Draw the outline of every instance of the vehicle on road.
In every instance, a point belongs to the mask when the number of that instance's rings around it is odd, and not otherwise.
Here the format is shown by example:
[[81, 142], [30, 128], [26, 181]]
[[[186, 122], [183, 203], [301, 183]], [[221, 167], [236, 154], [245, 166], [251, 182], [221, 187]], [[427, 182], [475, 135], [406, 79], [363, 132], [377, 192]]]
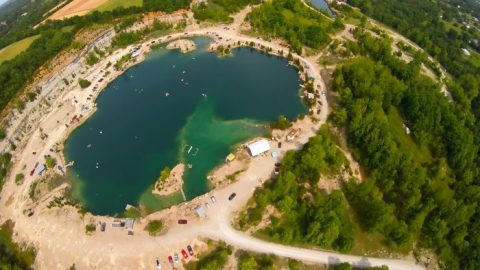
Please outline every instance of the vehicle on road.
[[186, 224], [189, 222], [185, 219], [179, 219], [178, 222], [178, 224]]
[[183, 248], [181, 252], [184, 259], [187, 260], [189, 256], [188, 255], [187, 253]]
[[188, 252], [190, 256], [193, 256], [194, 254], [192, 247], [189, 245], [187, 247]]
[[174, 266], [174, 262], [172, 256], [169, 256], [168, 259], [170, 266], [173, 267]]
[[230, 196], [228, 198], [229, 201], [231, 201], [236, 197], [236, 193], [234, 193], [230, 194]]
[[177, 263], [179, 262], [179, 258], [178, 253], [174, 253], [174, 262]]
[[212, 203], [216, 203], [216, 201], [217, 201], [215, 196], [212, 195], [210, 198], [212, 202]]
[[156, 269], [162, 269], [160, 260], [157, 258], [156, 261]]

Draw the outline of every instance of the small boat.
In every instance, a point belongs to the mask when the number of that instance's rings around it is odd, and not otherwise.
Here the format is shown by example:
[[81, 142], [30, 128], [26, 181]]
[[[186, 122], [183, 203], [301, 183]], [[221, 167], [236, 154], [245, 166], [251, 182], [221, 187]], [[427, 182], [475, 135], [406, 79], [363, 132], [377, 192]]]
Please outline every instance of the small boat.
[[91, 146], [93, 145], [89, 144], [85, 147], [90, 148], [91, 148]]
[[168, 97], [170, 94], [169, 92], [166, 92], [165, 95], [166, 96]]
[[207, 97], [207, 94], [203, 93], [202, 94], [203, 97]]
[[186, 152], [189, 154], [193, 147], [194, 146], [190, 146], [189, 150]]

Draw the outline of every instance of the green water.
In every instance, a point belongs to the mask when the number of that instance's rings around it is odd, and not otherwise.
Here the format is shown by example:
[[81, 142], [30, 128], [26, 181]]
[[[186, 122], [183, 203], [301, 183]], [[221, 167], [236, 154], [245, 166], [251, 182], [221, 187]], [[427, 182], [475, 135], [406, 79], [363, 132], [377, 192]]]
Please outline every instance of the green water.
[[172, 167], [181, 162], [192, 165], [184, 173], [184, 189], [187, 199], [191, 199], [208, 191], [207, 174], [222, 162], [235, 145], [247, 139], [264, 133], [262, 126], [282, 114], [291, 119], [299, 114], [307, 112], [298, 95], [299, 83], [297, 72], [285, 59], [266, 55], [258, 51], [245, 48], [234, 50], [232, 57], [220, 57], [204, 50], [209, 41], [205, 38], [196, 38], [199, 49], [188, 54], [160, 49], [153, 51], [144, 62], [130, 69], [114, 81], [102, 92], [97, 101], [98, 111], [72, 134], [67, 141], [65, 153], [68, 160], [75, 160], [75, 166], [68, 171], [73, 181], [74, 194], [87, 209], [96, 214], [113, 214], [123, 212], [126, 204], [141, 205], [152, 211], [181, 201], [181, 194], [161, 198], [150, 193], [150, 189], [164, 166]]

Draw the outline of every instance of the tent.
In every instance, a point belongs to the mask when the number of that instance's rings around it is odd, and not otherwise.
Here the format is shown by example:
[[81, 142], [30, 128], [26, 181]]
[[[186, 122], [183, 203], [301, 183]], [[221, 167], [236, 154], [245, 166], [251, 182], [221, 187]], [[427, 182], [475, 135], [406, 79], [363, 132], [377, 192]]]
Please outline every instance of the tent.
[[266, 139], [262, 139], [258, 141], [247, 146], [249, 150], [251, 155], [254, 157], [265, 152], [270, 150], [271, 149], [269, 144], [267, 140]]

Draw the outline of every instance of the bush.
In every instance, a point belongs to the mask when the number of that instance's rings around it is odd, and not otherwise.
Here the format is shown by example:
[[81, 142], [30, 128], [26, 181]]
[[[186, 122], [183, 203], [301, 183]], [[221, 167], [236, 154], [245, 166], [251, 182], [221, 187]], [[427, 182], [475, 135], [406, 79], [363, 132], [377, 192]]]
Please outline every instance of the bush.
[[45, 157], [45, 162], [48, 168], [54, 168], [56, 164], [56, 159], [55, 159], [52, 157], [48, 155], [46, 156]]
[[92, 53], [89, 53], [86, 59], [86, 61], [87, 65], [91, 66], [99, 62], [99, 58], [97, 56], [95, 52], [90, 52]]
[[167, 165], [161, 172], [160, 175], [160, 180], [163, 181], [167, 179], [169, 177], [171, 170]]
[[124, 212], [124, 216], [127, 218], [132, 218], [136, 219], [141, 217], [141, 213], [140, 212], [137, 208], [133, 207], [130, 208]]
[[161, 231], [163, 228], [163, 222], [160, 220], [151, 220], [147, 225], [145, 228], [145, 230], [149, 232], [149, 235], [154, 236], [161, 232]]
[[93, 224], [89, 224], [85, 225], [85, 230], [86, 234], [90, 234], [96, 231], [96, 226]]
[[193, 269], [198, 270], [212, 270], [223, 269], [227, 261], [228, 256], [232, 254], [232, 247], [227, 245], [221, 241], [220, 244], [211, 252], [205, 256], [200, 259]]
[[15, 178], [15, 182], [17, 185], [21, 185], [23, 183], [24, 179], [24, 174], [22, 173], [20, 173], [16, 175]]
[[89, 87], [91, 84], [91, 82], [87, 80], [83, 79], [79, 79], [79, 84], [82, 89]]
[[272, 129], [276, 129], [285, 130], [291, 127], [292, 125], [285, 116], [282, 115], [278, 117], [277, 121], [272, 122], [270, 126], [271, 126]]

